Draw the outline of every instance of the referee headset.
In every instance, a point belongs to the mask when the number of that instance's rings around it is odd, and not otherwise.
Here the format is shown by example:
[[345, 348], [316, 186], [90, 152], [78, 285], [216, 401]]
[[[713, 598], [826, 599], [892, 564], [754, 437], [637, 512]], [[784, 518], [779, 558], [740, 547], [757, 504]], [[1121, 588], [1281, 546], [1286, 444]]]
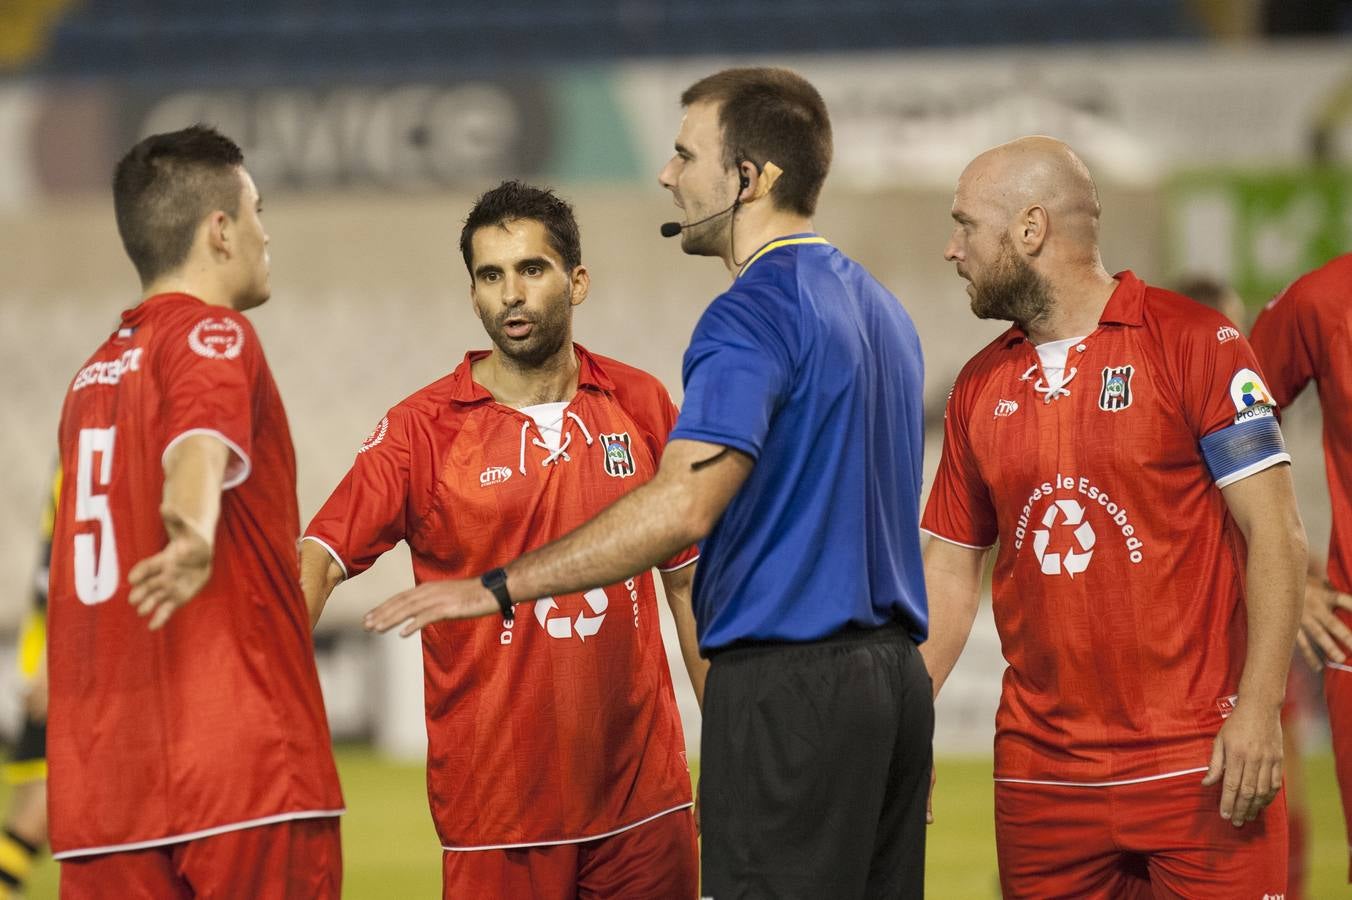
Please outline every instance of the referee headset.
[[[756, 170], [759, 176], [762, 172], [762, 166], [749, 159], [743, 154], [738, 154], [735, 163], [738, 173], [739, 185], [734, 201], [729, 207], [696, 221], [684, 224], [674, 221], [663, 223], [660, 227], [660, 234], [667, 238], [674, 237], [686, 229], [700, 225], [732, 212], [733, 220], [742, 202], [740, 194], [750, 186], [750, 177], [742, 169], [743, 164], [750, 163]], [[734, 265], [740, 266], [735, 253], [735, 237], [730, 233], [731, 248]]]

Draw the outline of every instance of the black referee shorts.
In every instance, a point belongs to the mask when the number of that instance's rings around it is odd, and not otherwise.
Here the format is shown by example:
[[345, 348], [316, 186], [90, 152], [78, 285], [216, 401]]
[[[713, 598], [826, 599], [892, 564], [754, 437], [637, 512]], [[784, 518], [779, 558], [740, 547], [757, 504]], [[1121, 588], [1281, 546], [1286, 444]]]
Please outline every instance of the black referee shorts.
[[714, 655], [706, 684], [701, 752], [702, 895], [719, 900], [750, 898], [923, 898], [925, 846], [925, 814], [932, 757], [933, 709], [931, 682], [916, 645], [900, 626], [848, 631], [814, 643], [741, 646]]

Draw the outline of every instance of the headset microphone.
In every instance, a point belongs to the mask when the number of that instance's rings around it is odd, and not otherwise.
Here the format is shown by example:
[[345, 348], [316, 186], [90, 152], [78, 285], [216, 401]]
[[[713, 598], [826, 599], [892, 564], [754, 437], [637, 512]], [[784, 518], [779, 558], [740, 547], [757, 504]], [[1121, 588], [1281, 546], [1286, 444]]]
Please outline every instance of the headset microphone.
[[668, 238], [674, 237], [684, 230], [704, 223], [732, 212], [739, 208], [741, 201], [739, 193], [750, 185], [750, 179], [746, 174], [742, 173], [739, 178], [739, 190], [737, 198], [730, 206], [721, 211], [694, 222], [683, 224], [679, 222], [672, 221], [664, 223], [660, 226], [661, 237]]

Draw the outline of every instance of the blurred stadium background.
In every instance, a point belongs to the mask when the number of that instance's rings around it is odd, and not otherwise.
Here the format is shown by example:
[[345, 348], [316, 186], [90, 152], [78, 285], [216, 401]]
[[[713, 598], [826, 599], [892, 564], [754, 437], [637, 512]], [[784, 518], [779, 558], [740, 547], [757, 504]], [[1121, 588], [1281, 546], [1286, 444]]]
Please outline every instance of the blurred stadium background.
[[[579, 0], [566, 4], [505, 0], [489, 5], [456, 0], [294, 0], [225, 6], [200, 0], [2, 0], [0, 7], [0, 332], [4, 336], [0, 564], [11, 575], [0, 597], [0, 643], [8, 646], [24, 612], [61, 396], [72, 373], [138, 288], [116, 238], [107, 186], [115, 158], [141, 135], [205, 120], [240, 140], [266, 201], [275, 299], [253, 314], [288, 407], [299, 458], [301, 516], [312, 515], [388, 405], [447, 371], [484, 336], [470, 309], [456, 238], [471, 198], [505, 176], [552, 185], [576, 204], [594, 291], [575, 319], [578, 339], [594, 349], [651, 368], [680, 400], [679, 358], [699, 312], [725, 281], [716, 264], [685, 260], [656, 230], [674, 211], [655, 181], [679, 122], [678, 92], [694, 79], [728, 63], [776, 63], [798, 68], [821, 88], [833, 115], [837, 154], [816, 225], [903, 297], [924, 340], [932, 424], [926, 470], [937, 464], [940, 408], [957, 368], [1000, 328], [971, 319], [962, 285], [942, 258], [953, 182], [976, 152], [1025, 132], [1061, 136], [1085, 156], [1104, 193], [1104, 261], [1164, 284], [1198, 273], [1234, 283], [1252, 313], [1294, 276], [1352, 247], [1352, 3], [1347, 0], [751, 0]], [[421, 688], [416, 644], [365, 636], [356, 625], [362, 611], [410, 581], [406, 556], [397, 551], [334, 597], [317, 637], [326, 696], [344, 767], [349, 896], [432, 896], [440, 863], [421, 787]], [[939, 706], [940, 817], [931, 834], [931, 897], [995, 896], [988, 759], [1002, 662], [987, 607]], [[1314, 822], [1312, 897], [1344, 896], [1345, 846], [1317, 697], [1305, 731]], [[1323, 548], [1329, 529], [1316, 403], [1306, 396], [1284, 420], [1312, 547]], [[0, 734], [17, 722], [18, 678], [7, 658], [0, 663]], [[674, 655], [691, 750], [698, 749], [699, 715]], [[55, 896], [52, 869], [39, 876], [33, 896]]]

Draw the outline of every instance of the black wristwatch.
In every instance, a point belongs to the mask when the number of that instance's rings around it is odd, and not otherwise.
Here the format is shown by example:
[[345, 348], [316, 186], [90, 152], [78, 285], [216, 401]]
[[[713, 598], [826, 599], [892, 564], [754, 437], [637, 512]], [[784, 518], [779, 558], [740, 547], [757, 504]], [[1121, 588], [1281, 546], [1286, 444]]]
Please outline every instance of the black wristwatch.
[[499, 567], [484, 574], [481, 578], [482, 585], [493, 593], [499, 605], [505, 622], [511, 624], [514, 620], [514, 607], [506, 583], [507, 576], [505, 570]]

